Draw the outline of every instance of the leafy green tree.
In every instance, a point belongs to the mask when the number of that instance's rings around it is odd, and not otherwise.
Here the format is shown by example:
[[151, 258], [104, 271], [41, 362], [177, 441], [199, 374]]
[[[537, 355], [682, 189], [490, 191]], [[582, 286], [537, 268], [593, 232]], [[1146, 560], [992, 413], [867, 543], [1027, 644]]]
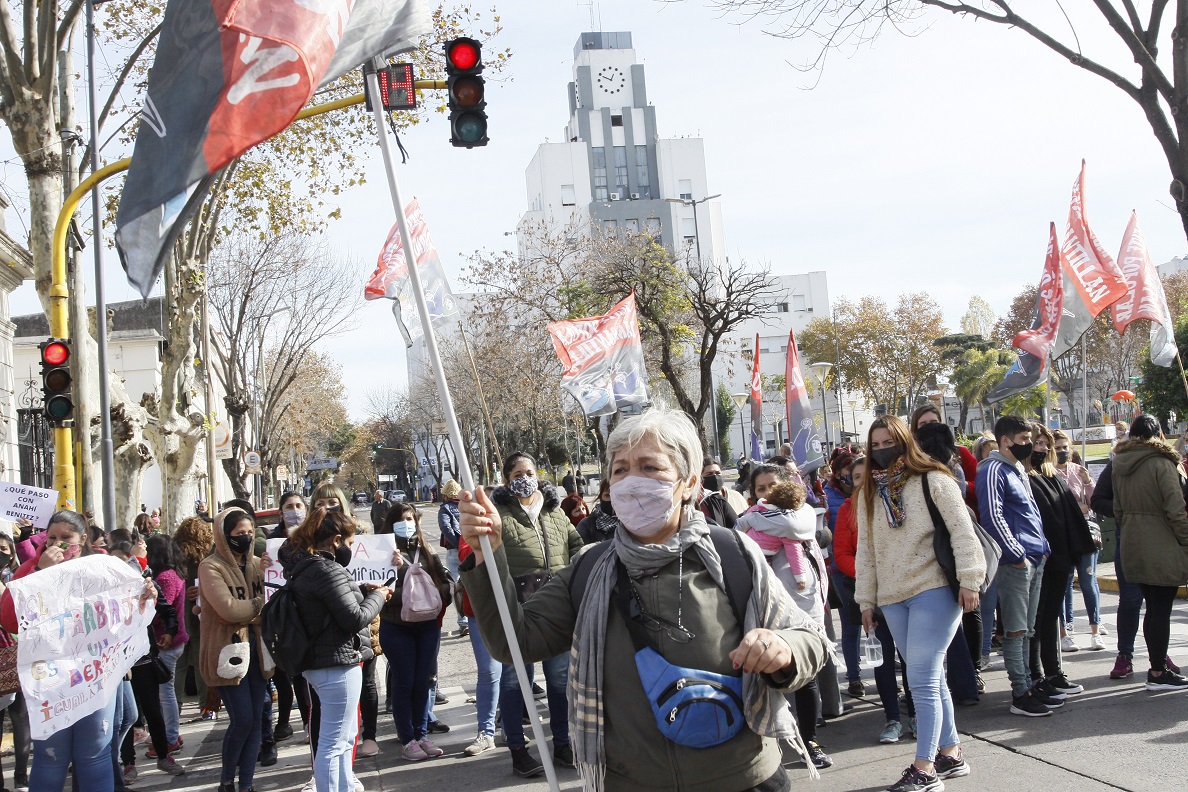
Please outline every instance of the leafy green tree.
[[733, 458], [732, 448], [730, 442], [730, 428], [738, 413], [738, 409], [733, 400], [730, 391], [723, 382], [719, 382], [716, 389], [716, 397], [718, 444], [720, 451], [720, 461], [726, 463]]
[[[1171, 412], [1175, 412], [1179, 420], [1185, 420], [1188, 416], [1188, 385], [1179, 366], [1163, 367], [1150, 363], [1149, 350], [1144, 349], [1141, 369], [1143, 380], [1139, 385], [1137, 392], [1142, 401], [1144, 411], [1153, 414], [1161, 420], [1169, 420]], [[1188, 348], [1188, 315], [1176, 322], [1176, 342], [1180, 349]]]

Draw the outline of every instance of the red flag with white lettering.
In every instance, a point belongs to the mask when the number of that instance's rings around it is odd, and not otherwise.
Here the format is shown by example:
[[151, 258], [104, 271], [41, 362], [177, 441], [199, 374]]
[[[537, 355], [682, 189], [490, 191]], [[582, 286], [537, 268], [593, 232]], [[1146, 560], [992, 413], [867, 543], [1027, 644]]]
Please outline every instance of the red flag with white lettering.
[[1085, 161], [1073, 189], [1063, 249], [1064, 258], [1064, 315], [1056, 341], [1051, 350], [1052, 358], [1059, 357], [1075, 345], [1100, 313], [1127, 293], [1126, 283], [1118, 267], [1092, 231], [1085, 212]]
[[1038, 289], [1036, 314], [1032, 327], [1016, 334], [1013, 339], [1012, 346], [1025, 351], [1042, 360], [1047, 358], [1049, 352], [1056, 340], [1062, 317], [1064, 301], [1063, 284], [1063, 269], [1064, 257], [1057, 237], [1055, 223], [1050, 224], [1050, 239], [1044, 267]]
[[1152, 362], [1161, 366], [1170, 366], [1178, 352], [1173, 330], [1173, 324], [1162, 283], [1148, 252], [1145, 240], [1139, 227], [1136, 213], [1132, 211], [1123, 239], [1118, 259], [1129, 290], [1127, 294], [1112, 306], [1112, 315], [1115, 328], [1119, 334], [1124, 333], [1129, 325], [1136, 319], [1146, 319], [1151, 321], [1150, 354]]
[[626, 406], [645, 404], [648, 400], [646, 371], [644, 365], [635, 296], [633, 291], [604, 315], [553, 322], [547, 325], [556, 353], [563, 366], [562, 387], [578, 401], [587, 417], [609, 415]]
[[429, 29], [430, 21], [422, 0], [169, 0], [150, 77], [133, 156], [117, 216], [116, 243], [130, 283], [148, 295], [186, 220], [204, 199], [216, 173], [244, 152], [288, 127], [325, 79], [337, 77], [373, 56], [410, 47]]

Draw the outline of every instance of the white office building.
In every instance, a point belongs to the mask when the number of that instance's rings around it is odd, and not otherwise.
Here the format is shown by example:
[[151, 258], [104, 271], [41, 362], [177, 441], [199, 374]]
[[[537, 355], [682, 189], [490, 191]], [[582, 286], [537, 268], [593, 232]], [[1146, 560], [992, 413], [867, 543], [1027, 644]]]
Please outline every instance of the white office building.
[[541, 143], [526, 170], [528, 208], [517, 227], [522, 251], [525, 247], [525, 237], [538, 228], [584, 228], [593, 222], [612, 232], [622, 229], [630, 233], [650, 232], [673, 250], [699, 258], [718, 259], [726, 256], [720, 203], [708, 186], [702, 138], [660, 138], [655, 106], [648, 102], [644, 66], [638, 62], [629, 32], [582, 33], [574, 48], [573, 80], [568, 86], [569, 120], [561, 143]]

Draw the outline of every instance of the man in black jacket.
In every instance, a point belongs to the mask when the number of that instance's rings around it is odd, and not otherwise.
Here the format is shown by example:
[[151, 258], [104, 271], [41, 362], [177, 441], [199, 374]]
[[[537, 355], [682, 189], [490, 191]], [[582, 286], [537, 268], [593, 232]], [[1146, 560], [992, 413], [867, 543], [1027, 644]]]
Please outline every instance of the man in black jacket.
[[384, 525], [385, 519], [392, 505], [390, 501], [385, 498], [383, 491], [377, 490], [374, 495], [373, 502], [370, 515], [374, 534], [379, 534], [384, 532]]

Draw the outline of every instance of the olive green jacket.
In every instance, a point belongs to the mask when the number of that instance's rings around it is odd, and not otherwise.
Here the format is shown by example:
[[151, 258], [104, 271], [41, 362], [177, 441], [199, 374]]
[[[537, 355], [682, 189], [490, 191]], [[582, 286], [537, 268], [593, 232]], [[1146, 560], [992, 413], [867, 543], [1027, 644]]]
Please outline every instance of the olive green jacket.
[[1123, 569], [1128, 580], [1134, 583], [1163, 586], [1180, 586], [1188, 579], [1188, 526], [1178, 454], [1163, 441], [1126, 440], [1117, 446], [1112, 464], [1112, 475], [1114, 512], [1119, 528]]

